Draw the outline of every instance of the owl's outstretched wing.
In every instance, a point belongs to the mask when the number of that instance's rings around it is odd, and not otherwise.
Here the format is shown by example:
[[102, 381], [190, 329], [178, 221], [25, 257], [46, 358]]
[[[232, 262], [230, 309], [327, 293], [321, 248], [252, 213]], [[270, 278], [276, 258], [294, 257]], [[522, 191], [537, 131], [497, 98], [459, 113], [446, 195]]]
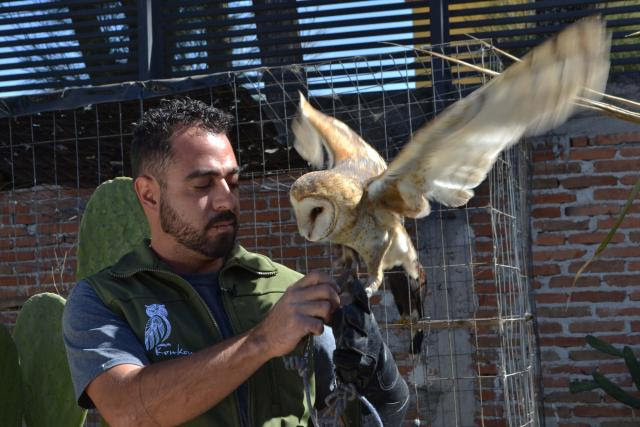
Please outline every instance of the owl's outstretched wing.
[[298, 115], [292, 124], [292, 130], [295, 136], [294, 146], [300, 155], [316, 169], [322, 169], [325, 165], [325, 151], [327, 156], [327, 168], [332, 169], [347, 160], [366, 163], [366, 167], [372, 170], [372, 176], [379, 175], [386, 167], [386, 163], [380, 155], [355, 132], [351, 128], [341, 121], [322, 113], [311, 106], [311, 105], [300, 92], [300, 103]]
[[580, 97], [592, 99], [598, 97], [590, 90], [603, 91], [608, 77], [610, 37], [602, 20], [598, 18], [590, 18], [578, 22], [529, 52], [522, 61], [511, 66], [502, 74], [468, 96], [452, 105], [416, 133], [389, 166], [385, 172], [370, 182], [367, 193], [372, 200], [408, 217], [420, 217], [429, 214], [429, 200], [435, 200], [448, 206], [464, 205], [473, 195], [473, 189], [483, 181], [501, 152], [524, 136], [541, 134], [564, 122], [575, 109], [575, 101]]

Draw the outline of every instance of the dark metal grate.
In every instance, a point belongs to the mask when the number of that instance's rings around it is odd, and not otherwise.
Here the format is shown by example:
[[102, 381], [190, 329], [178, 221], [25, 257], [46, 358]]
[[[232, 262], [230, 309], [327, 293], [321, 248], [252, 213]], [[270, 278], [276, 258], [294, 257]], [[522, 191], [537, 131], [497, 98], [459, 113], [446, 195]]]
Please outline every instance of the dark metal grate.
[[479, 38], [490, 39], [499, 47], [519, 56], [568, 24], [586, 16], [600, 14], [606, 18], [614, 37], [612, 77], [637, 72], [640, 67], [640, 37], [624, 37], [640, 29], [640, 3], [636, 0], [608, 1], [584, 0], [500, 0], [478, 1], [462, 0], [426, 1], [386, 0], [367, 1], [309, 0], [248, 0], [226, 1], [182, 0], [128, 0], [106, 1], [84, 0], [40, 0], [31, 2], [0, 2], [0, 96], [40, 92], [77, 86], [94, 86], [114, 83], [185, 77], [229, 71], [307, 63], [348, 57], [390, 54], [402, 57], [404, 48], [467, 40], [469, 34]]

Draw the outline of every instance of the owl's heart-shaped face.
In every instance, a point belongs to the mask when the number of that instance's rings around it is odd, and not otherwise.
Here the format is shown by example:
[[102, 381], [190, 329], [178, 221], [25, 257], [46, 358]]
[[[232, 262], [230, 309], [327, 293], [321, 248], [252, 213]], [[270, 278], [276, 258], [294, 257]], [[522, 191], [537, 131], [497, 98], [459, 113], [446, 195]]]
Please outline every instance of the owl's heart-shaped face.
[[311, 196], [300, 200], [291, 199], [295, 214], [300, 234], [311, 241], [320, 241], [328, 237], [335, 227], [336, 214], [334, 205], [327, 199], [320, 197], [315, 197]]

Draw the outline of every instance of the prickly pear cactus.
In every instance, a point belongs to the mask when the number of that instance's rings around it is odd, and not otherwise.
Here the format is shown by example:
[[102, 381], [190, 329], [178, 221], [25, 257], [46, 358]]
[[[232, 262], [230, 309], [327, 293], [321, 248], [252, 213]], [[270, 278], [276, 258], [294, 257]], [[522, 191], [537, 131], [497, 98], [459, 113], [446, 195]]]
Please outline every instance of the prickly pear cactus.
[[101, 270], [106, 267], [115, 263], [120, 257], [128, 252], [143, 239], [150, 236], [148, 223], [136, 196], [132, 179], [127, 177], [120, 177], [105, 182], [98, 186], [88, 202], [80, 226], [76, 276], [78, 280]]
[[[596, 371], [591, 373], [593, 380], [575, 381], [570, 382], [570, 390], [573, 394], [600, 388], [610, 396], [622, 403], [635, 409], [640, 409], [640, 400], [611, 381], [599, 372]], [[640, 364], [629, 346], [624, 346], [622, 351], [614, 346], [591, 335], [586, 335], [586, 341], [591, 347], [606, 354], [623, 358], [637, 390], [640, 391]]]
[[65, 301], [61, 296], [50, 293], [43, 293], [32, 296], [23, 306], [18, 316], [13, 336], [18, 351], [24, 384], [23, 391], [26, 424], [30, 426], [58, 426], [62, 427], [83, 425], [87, 412], [78, 407], [76, 403], [61, 330], [62, 317]]
[[0, 385], [0, 412], [2, 421], [2, 425], [9, 427], [18, 427], [22, 426], [23, 403], [22, 400], [22, 377], [18, 359], [18, 353], [14, 342], [9, 332], [4, 326], [0, 324], [0, 378], [2, 378]]

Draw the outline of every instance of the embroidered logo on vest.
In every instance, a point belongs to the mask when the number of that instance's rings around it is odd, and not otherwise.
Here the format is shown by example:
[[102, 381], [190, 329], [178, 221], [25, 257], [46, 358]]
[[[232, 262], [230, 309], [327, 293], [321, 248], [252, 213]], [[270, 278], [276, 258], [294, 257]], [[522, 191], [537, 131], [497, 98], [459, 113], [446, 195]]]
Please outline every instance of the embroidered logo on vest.
[[145, 310], [149, 318], [145, 326], [145, 346], [148, 351], [154, 351], [157, 356], [178, 356], [191, 354], [192, 352], [184, 349], [178, 344], [177, 349], [171, 350], [172, 343], [165, 343], [171, 332], [171, 325], [168, 319], [168, 312], [164, 304], [152, 304], [150, 305], [145, 305]]
[[150, 305], [145, 305], [146, 313], [149, 317], [145, 327], [145, 345], [147, 350], [150, 351], [168, 338], [171, 332], [171, 325], [168, 319], [168, 312], [163, 304], [154, 304]]

